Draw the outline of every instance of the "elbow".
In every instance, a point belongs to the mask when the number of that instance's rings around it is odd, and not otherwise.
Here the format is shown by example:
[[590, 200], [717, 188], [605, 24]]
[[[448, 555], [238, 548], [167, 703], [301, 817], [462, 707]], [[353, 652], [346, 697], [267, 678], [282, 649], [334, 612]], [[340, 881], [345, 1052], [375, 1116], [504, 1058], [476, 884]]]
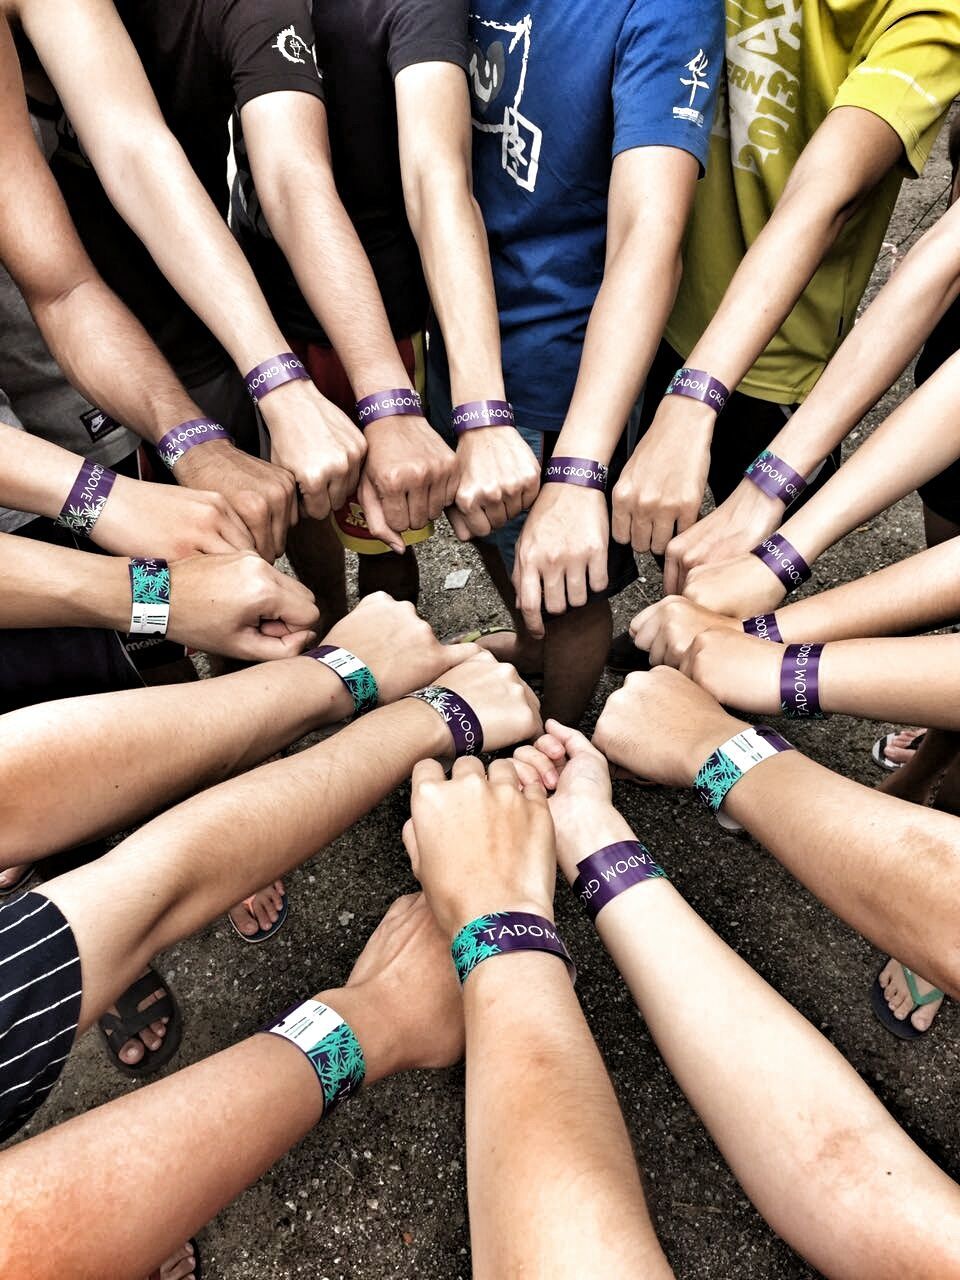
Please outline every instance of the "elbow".
[[480, 209], [474, 197], [468, 171], [458, 166], [451, 166], [446, 173], [439, 167], [429, 174], [418, 171], [412, 176], [404, 175], [403, 184], [404, 199], [408, 220], [415, 235], [419, 238], [419, 230], [428, 218], [443, 210], [459, 219], [465, 216], [480, 226], [483, 225]]

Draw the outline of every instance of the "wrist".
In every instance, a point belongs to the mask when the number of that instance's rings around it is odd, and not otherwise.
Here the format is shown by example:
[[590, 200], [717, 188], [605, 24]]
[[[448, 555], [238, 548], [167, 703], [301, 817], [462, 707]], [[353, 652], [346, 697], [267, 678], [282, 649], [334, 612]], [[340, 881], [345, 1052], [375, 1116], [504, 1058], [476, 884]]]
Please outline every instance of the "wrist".
[[313, 658], [302, 654], [290, 660], [291, 668], [295, 673], [300, 694], [308, 699], [308, 717], [313, 722], [319, 724], [344, 720], [353, 715], [355, 709], [353, 697], [342, 679], [329, 667]]
[[575, 880], [577, 863], [597, 850], [611, 844], [636, 838], [627, 820], [616, 810], [611, 802], [605, 799], [589, 799], [574, 791], [567, 802], [554, 797], [549, 803], [555, 826], [559, 864], [568, 881]]
[[228, 462], [236, 452], [236, 447], [232, 440], [228, 437], [210, 439], [195, 445], [181, 455], [170, 469], [175, 480], [186, 487], [190, 487], [190, 479], [197, 470], [211, 463]]
[[725, 713], [721, 713], [700, 726], [686, 753], [685, 766], [685, 775], [688, 780], [687, 785], [692, 786], [702, 766], [721, 745], [737, 734], [752, 727], [751, 723], [734, 717]]
[[408, 725], [417, 743], [417, 759], [442, 758], [452, 758], [455, 750], [453, 735], [444, 720], [433, 707], [425, 702], [408, 695], [376, 713], [380, 715], [390, 714], [402, 718], [402, 723]]
[[350, 1027], [363, 1052], [365, 1063], [364, 1088], [404, 1069], [406, 1062], [401, 1043], [402, 1038], [396, 1034], [397, 1008], [377, 990], [375, 983], [360, 983], [323, 991], [314, 997], [334, 1010]]
[[128, 565], [129, 561], [124, 558], [83, 553], [75, 553], [83, 556], [83, 563], [72, 567], [70, 575], [63, 585], [63, 594], [70, 607], [70, 616], [77, 619], [76, 625], [106, 628], [126, 634], [130, 622], [131, 594]]

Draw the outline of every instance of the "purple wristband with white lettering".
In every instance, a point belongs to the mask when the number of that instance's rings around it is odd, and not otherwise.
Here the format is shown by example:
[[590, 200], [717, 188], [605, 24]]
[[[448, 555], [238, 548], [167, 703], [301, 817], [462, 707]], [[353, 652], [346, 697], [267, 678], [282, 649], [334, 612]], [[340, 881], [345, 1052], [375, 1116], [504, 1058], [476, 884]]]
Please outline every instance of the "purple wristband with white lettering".
[[723, 409], [730, 395], [730, 391], [725, 385], [705, 371], [683, 367], [677, 371], [663, 395], [679, 395], [694, 399], [710, 406], [719, 414]]
[[812, 571], [802, 556], [787, 539], [778, 533], [773, 533], [751, 552], [770, 568], [789, 592], [805, 583], [811, 576]]
[[825, 716], [821, 709], [819, 693], [819, 666], [824, 644], [793, 644], [786, 647], [781, 667], [780, 680], [781, 709], [784, 715], [792, 719], [821, 719]]
[[765, 449], [749, 466], [743, 475], [750, 480], [766, 495], [780, 500], [789, 508], [803, 493], [807, 487], [807, 479], [770, 451]]
[[755, 636], [761, 639], [780, 644], [784, 643], [776, 620], [776, 613], [759, 615], [743, 620], [742, 625], [743, 630], [746, 634]]
[[554, 955], [563, 960], [567, 967], [572, 981], [576, 983], [576, 968], [553, 923], [544, 917], [522, 911], [504, 911], [481, 916], [465, 925], [452, 940], [451, 951], [461, 986], [476, 966], [492, 956], [520, 951], [541, 951]]
[[459, 436], [468, 431], [479, 428], [499, 426], [515, 427], [515, 419], [512, 406], [509, 402], [498, 400], [481, 400], [460, 404], [453, 409], [451, 422], [454, 433]]
[[205, 419], [196, 419], [184, 422], [168, 431], [155, 446], [161, 460], [167, 468], [172, 470], [174, 466], [187, 451], [197, 445], [220, 439], [232, 442], [231, 436], [223, 426], [213, 421]]
[[77, 534], [89, 536], [102, 512], [117, 477], [115, 472], [99, 463], [84, 461], [55, 523]]
[[301, 360], [293, 352], [284, 352], [258, 365], [245, 376], [246, 388], [256, 406], [268, 393], [286, 383], [296, 380], [310, 380], [310, 376]]
[[642, 843], [635, 841], [623, 841], [606, 846], [577, 863], [578, 876], [571, 887], [591, 918], [595, 920], [601, 909], [626, 889], [650, 879], [665, 878], [666, 874]]
[[442, 686], [428, 686], [404, 696], [423, 701], [433, 708], [446, 723], [453, 739], [456, 757], [479, 755], [483, 749], [483, 731], [479, 718], [467, 702], [458, 694]]
[[560, 483], [576, 485], [605, 492], [610, 468], [598, 461], [575, 457], [555, 457], [550, 460], [543, 478], [543, 483]]
[[364, 397], [356, 402], [356, 415], [359, 426], [362, 428], [379, 419], [400, 416], [423, 416], [421, 396], [414, 390], [409, 388], [394, 388]]

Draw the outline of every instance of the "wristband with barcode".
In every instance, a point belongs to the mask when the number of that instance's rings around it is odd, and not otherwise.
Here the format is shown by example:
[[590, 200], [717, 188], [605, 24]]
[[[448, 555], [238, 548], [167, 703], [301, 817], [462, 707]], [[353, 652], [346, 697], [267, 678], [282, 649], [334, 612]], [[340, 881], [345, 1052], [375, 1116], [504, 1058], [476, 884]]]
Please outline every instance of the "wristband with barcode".
[[784, 643], [777, 622], [775, 612], [745, 619], [741, 624], [744, 632], [749, 635], [779, 644]]
[[376, 679], [367, 665], [354, 654], [340, 647], [331, 645], [322, 645], [308, 651], [304, 656], [311, 658], [325, 665], [341, 679], [353, 699], [355, 714], [361, 715], [377, 706], [379, 695]]
[[314, 998], [293, 1007], [264, 1029], [265, 1033], [279, 1036], [291, 1042], [305, 1055], [317, 1075], [324, 1097], [324, 1116], [328, 1116], [339, 1103], [346, 1100], [359, 1090], [364, 1080], [366, 1066], [363, 1051], [352, 1028], [335, 1010]]
[[395, 388], [366, 396], [356, 402], [356, 418], [361, 429], [373, 422], [381, 419], [402, 416], [423, 416], [422, 400], [418, 392], [409, 388]]
[[769, 450], [764, 450], [747, 468], [744, 475], [766, 495], [780, 500], [789, 508], [803, 493], [807, 487], [808, 480]]
[[762, 725], [742, 731], [728, 739], [710, 755], [698, 772], [693, 786], [704, 805], [713, 812], [723, 826], [729, 830], [739, 829], [738, 825], [721, 813], [721, 808], [730, 790], [756, 765], [777, 754], [794, 749], [792, 745], [768, 726]]
[[169, 623], [171, 588], [170, 570], [166, 560], [159, 558], [132, 558], [129, 563], [129, 572], [132, 596], [130, 635], [165, 636]]
[[665, 392], [664, 396], [679, 395], [694, 399], [711, 407], [719, 414], [725, 406], [730, 395], [729, 389], [721, 382], [705, 371], [684, 367], [676, 372]]
[[787, 646], [782, 660], [780, 678], [781, 710], [789, 719], [821, 719], [825, 716], [821, 708], [819, 690], [819, 666], [824, 644], [792, 644]]
[[301, 360], [292, 352], [284, 352], [271, 359], [260, 363], [245, 376], [246, 388], [255, 405], [259, 405], [265, 396], [282, 385], [295, 380], [311, 380], [309, 374]]
[[665, 878], [666, 874], [640, 841], [622, 841], [604, 847], [577, 863], [577, 876], [572, 886], [573, 891], [593, 920], [608, 903], [628, 889], [649, 879]]
[[606, 490], [610, 469], [600, 461], [576, 457], [555, 457], [550, 460], [543, 477], [543, 483], [559, 483], [575, 485], [601, 491]]
[[499, 426], [515, 427], [515, 420], [512, 406], [509, 402], [498, 400], [482, 400], [473, 402], [467, 402], [453, 407], [451, 423], [454, 433], [459, 436], [472, 429]]
[[115, 472], [102, 464], [84, 461], [55, 523], [75, 534], [89, 536], [101, 514], [117, 477]]
[[481, 916], [465, 925], [454, 938], [451, 951], [461, 986], [470, 974], [482, 961], [498, 955], [521, 951], [541, 951], [557, 956], [566, 964], [572, 981], [576, 982], [576, 968], [553, 923], [544, 917], [531, 913], [516, 911], [503, 911]]
[[155, 446], [157, 452], [164, 465], [171, 470], [190, 448], [215, 440], [225, 440], [232, 443], [231, 436], [223, 426], [211, 420], [203, 419], [194, 419], [180, 424], [166, 433]]
[[777, 576], [788, 592], [800, 586], [810, 578], [812, 571], [803, 557], [786, 538], [775, 532], [750, 552], [758, 558]]

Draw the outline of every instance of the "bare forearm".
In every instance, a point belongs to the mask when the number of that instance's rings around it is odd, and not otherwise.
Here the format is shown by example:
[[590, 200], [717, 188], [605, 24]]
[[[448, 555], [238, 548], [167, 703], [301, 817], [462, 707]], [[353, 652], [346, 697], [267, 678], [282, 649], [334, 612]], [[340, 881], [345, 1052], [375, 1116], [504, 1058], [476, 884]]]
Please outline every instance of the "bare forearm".
[[66, 626], [123, 628], [129, 623], [131, 594], [126, 561], [54, 546], [16, 535], [0, 534], [0, 563], [4, 587], [0, 595], [0, 628], [41, 628]]
[[65, 449], [22, 431], [0, 424], [0, 505], [11, 509], [54, 518], [59, 514], [77, 476], [82, 459]]
[[576, 1001], [566, 970], [555, 958], [533, 953], [481, 963], [464, 986], [467, 1033], [467, 1138], [468, 1188], [475, 1277], [480, 1280], [523, 1274], [597, 1278], [616, 1275], [668, 1277], [671, 1273], [650, 1224], [623, 1120], [604, 1067]]
[[915, 723], [948, 730], [960, 730], [960, 635], [948, 635], [885, 639], [857, 639], [828, 644], [821, 656], [819, 675], [821, 704], [824, 710], [880, 721]]

